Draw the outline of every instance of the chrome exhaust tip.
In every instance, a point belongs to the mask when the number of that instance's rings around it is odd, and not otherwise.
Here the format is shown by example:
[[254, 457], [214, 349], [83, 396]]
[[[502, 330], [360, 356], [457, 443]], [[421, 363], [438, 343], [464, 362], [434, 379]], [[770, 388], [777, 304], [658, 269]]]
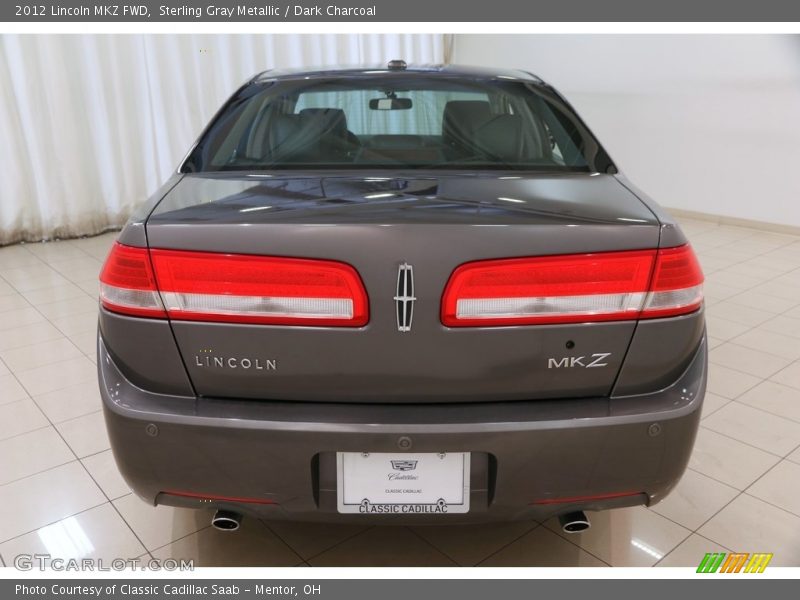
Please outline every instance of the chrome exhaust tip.
[[591, 525], [587, 517], [583, 511], [577, 511], [558, 516], [562, 530], [566, 533], [579, 533], [589, 529]]
[[240, 514], [226, 510], [218, 510], [213, 517], [211, 521], [212, 526], [217, 530], [229, 532], [238, 530], [241, 524], [242, 517]]

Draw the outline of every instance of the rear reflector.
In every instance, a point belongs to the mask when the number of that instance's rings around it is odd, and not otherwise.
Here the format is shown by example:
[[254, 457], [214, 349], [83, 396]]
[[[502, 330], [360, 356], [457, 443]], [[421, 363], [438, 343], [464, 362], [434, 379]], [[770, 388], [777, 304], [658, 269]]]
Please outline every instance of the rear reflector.
[[672, 249], [616, 252], [492, 260], [463, 264], [455, 270], [446, 287], [442, 302], [442, 324], [452, 327], [469, 326], [492, 326], [607, 321], [670, 316], [692, 312], [702, 304], [702, 273], [690, 247], [686, 245]]
[[368, 302], [365, 289], [355, 269], [346, 264], [333, 261], [152, 249], [131, 248], [117, 243], [112, 249], [101, 276], [101, 298], [105, 307], [111, 311], [140, 316], [167, 316], [173, 320], [299, 325], [338, 326], [362, 326], [368, 322]]
[[613, 499], [639, 495], [644, 493], [642, 492], [627, 492], [618, 492], [584, 496], [546, 498], [534, 501], [529, 504], [534, 505], [540, 505], [559, 504], [585, 502], [589, 502], [599, 500]]
[[112, 311], [135, 316], [167, 317], [156, 286], [156, 283], [147, 249], [131, 247], [115, 243], [108, 256], [100, 274], [100, 301], [105, 308]]
[[169, 491], [160, 492], [167, 495], [195, 499], [205, 502], [220, 502], [241, 503], [270, 505], [277, 505], [277, 502], [271, 499], [265, 498], [237, 497], [198, 493], [194, 492], [167, 490]]

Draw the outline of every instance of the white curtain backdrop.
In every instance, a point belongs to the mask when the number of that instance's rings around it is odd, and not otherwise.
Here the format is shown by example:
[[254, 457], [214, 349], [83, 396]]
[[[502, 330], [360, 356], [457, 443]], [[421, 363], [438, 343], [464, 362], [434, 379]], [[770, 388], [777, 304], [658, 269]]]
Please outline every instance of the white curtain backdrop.
[[0, 244], [89, 235], [122, 225], [135, 206], [145, 200], [173, 171], [207, 121], [231, 93], [251, 75], [270, 68], [386, 62], [395, 57], [418, 63], [445, 62], [451, 41], [447, 35], [401, 35], [47, 35], [0, 35]]

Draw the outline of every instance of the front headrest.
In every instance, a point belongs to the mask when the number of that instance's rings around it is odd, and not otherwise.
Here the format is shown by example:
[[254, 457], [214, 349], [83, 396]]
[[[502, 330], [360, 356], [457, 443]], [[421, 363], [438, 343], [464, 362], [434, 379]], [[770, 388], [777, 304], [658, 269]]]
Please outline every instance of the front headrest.
[[519, 115], [503, 114], [495, 117], [478, 127], [475, 133], [475, 145], [478, 150], [486, 153], [491, 157], [511, 163], [519, 162], [521, 158], [521, 143], [522, 139], [521, 130], [521, 120]]
[[347, 134], [347, 121], [345, 113], [342, 109], [334, 108], [306, 108], [299, 112], [300, 119], [304, 128], [312, 129], [319, 135], [332, 134], [343, 137]]
[[489, 101], [450, 101], [445, 104], [442, 121], [442, 139], [446, 145], [457, 148], [469, 148], [472, 144], [472, 135], [477, 128], [491, 116]]

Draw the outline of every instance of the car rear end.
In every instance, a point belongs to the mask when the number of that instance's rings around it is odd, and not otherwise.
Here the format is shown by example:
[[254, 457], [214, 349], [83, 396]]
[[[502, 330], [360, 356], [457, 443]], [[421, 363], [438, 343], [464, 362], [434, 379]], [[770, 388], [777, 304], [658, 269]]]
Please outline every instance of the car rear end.
[[[102, 272], [98, 367], [108, 429], [119, 469], [134, 491], [149, 503], [223, 509], [267, 518], [330, 521], [445, 523], [541, 518], [556, 514], [656, 503], [674, 487], [687, 465], [698, 423], [707, 374], [701, 271], [676, 223], [609, 168], [542, 169], [529, 165], [392, 165], [381, 161], [409, 154], [396, 148], [409, 143], [450, 156], [446, 134], [459, 117], [462, 130], [480, 130], [487, 117], [456, 116], [488, 109], [464, 104], [467, 90], [440, 106], [442, 147], [421, 135], [393, 137], [394, 150], [357, 130], [360, 146], [353, 152], [328, 141], [325, 153], [343, 153], [335, 165], [311, 163], [307, 152], [295, 169], [207, 169], [198, 166], [174, 177], [123, 231]], [[436, 75], [425, 73], [390, 84], [418, 104]], [[270, 122], [275, 129], [310, 117], [297, 104]], [[311, 113], [333, 129], [342, 118], [326, 109]], [[539, 91], [559, 110], [572, 113], [553, 91]], [[486, 161], [507, 150], [494, 138]], [[517, 109], [490, 104], [502, 116], [520, 114]], [[542, 130], [557, 137], [556, 122]]]

